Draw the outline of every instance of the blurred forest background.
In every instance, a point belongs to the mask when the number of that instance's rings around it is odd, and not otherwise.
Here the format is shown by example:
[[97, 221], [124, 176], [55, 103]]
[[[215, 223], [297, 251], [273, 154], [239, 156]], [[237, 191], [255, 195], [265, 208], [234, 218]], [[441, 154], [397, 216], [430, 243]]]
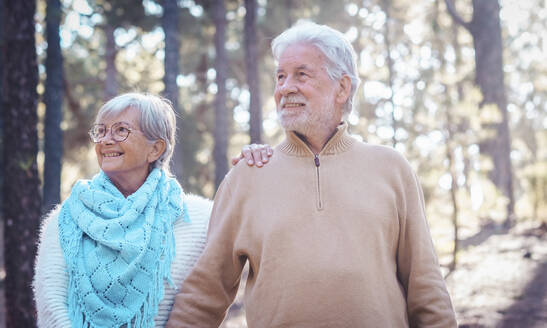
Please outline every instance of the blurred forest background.
[[[239, 153], [242, 146], [251, 142], [277, 144], [284, 136], [277, 122], [273, 97], [275, 64], [270, 51], [270, 40], [302, 18], [333, 27], [345, 33], [356, 49], [362, 83], [357, 92], [354, 110], [348, 118], [351, 134], [370, 143], [390, 145], [405, 155], [418, 173], [425, 195], [429, 224], [462, 327], [538, 327], [547, 325], [547, 242], [547, 0], [207, 0], [0, 0], [0, 146], [1, 222], [4, 233], [2, 254], [6, 267], [0, 273], [5, 299], [0, 302], [0, 326], [29, 327], [35, 325], [30, 283], [41, 214], [67, 197], [75, 180], [92, 177], [98, 169], [93, 148], [87, 133], [100, 106], [114, 95], [132, 90], [162, 94], [171, 100], [178, 113], [179, 134], [173, 169], [186, 191], [212, 198], [216, 188], [229, 169], [228, 158]], [[242, 305], [235, 303], [225, 327], [244, 327]]]

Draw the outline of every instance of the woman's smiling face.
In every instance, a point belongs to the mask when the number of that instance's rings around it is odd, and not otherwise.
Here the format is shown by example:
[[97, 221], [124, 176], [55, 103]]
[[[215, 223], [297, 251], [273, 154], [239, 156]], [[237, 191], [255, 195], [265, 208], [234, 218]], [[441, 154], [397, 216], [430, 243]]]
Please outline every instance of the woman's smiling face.
[[[153, 154], [153, 142], [149, 141], [140, 130], [140, 114], [139, 110], [132, 108], [127, 108], [120, 113], [107, 117], [100, 117], [96, 123], [105, 125], [106, 131], [106, 135], [95, 144], [95, 149], [99, 166], [110, 179], [115, 178], [120, 175], [134, 175], [139, 177], [148, 175], [149, 169], [149, 165], [157, 159]], [[125, 140], [120, 142], [113, 139], [111, 126], [119, 122], [125, 122], [131, 131]]]

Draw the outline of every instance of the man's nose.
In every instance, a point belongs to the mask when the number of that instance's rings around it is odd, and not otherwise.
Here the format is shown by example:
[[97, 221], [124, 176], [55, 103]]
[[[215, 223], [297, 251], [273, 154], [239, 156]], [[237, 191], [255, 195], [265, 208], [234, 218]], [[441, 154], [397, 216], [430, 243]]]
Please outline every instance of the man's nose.
[[296, 84], [293, 78], [289, 77], [288, 76], [280, 87], [281, 94], [283, 95], [287, 95], [291, 94], [299, 92], [298, 91]]

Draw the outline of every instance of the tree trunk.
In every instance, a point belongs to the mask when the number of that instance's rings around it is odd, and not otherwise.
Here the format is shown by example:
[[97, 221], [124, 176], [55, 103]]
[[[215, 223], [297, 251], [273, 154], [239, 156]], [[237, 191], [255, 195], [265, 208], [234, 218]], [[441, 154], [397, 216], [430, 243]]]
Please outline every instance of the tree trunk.
[[[453, 90], [452, 85], [444, 85], [445, 89], [445, 94], [443, 97], [443, 103], [445, 119], [444, 123], [445, 135], [445, 151], [448, 164], [447, 171], [451, 178], [451, 184], [449, 192], [452, 208], [452, 213], [451, 220], [453, 228], [453, 241], [452, 258], [447, 275], [451, 274], [456, 269], [457, 263], [457, 257], [459, 249], [459, 206], [457, 196], [459, 187], [457, 182], [458, 178], [454, 156], [454, 149], [456, 146], [457, 123], [451, 113], [456, 107], [452, 99], [451, 93], [456, 92], [457, 96], [457, 102], [461, 102], [461, 81], [456, 82], [455, 90]], [[435, 48], [433, 52], [438, 54], [441, 65], [440, 69], [443, 75], [447, 73], [447, 65], [445, 57], [443, 55], [445, 51], [444, 47], [446, 46], [437, 32], [440, 26], [439, 19], [440, 12], [439, 7], [439, 1], [436, 1], [434, 7], [434, 20], [433, 25], [434, 33], [433, 44]], [[455, 62], [456, 70], [461, 67], [461, 53], [457, 35], [458, 35], [458, 25], [452, 22], [452, 46], [456, 54]]]
[[391, 0], [383, 0], [382, 4], [384, 12], [386, 16], [385, 26], [384, 33], [384, 43], [386, 51], [386, 55], [388, 72], [388, 84], [390, 91], [390, 96], [388, 101], [391, 106], [391, 114], [393, 134], [392, 139], [392, 144], [395, 148], [397, 144], [396, 130], [397, 132], [397, 120], [395, 115], [394, 92], [393, 84], [394, 74], [393, 60], [391, 56], [391, 45], [390, 20]]
[[251, 143], [262, 143], [262, 117], [261, 106], [260, 83], [258, 68], [258, 45], [256, 32], [257, 28], [256, 23], [257, 0], [245, 0], [245, 4], [246, 12], [244, 29], [246, 58], [247, 74], [247, 82], [249, 87], [250, 97], [249, 111], [250, 113], [250, 135]]
[[445, 109], [447, 137], [446, 144], [446, 154], [448, 162], [448, 169], [451, 179], [450, 197], [452, 204], [452, 213], [453, 239], [454, 243], [452, 253], [452, 260], [449, 267], [450, 272], [455, 270], [457, 263], [457, 256], [459, 249], [459, 223], [458, 219], [459, 213], [459, 208], [457, 198], [457, 193], [459, 188], [457, 182], [457, 175], [455, 171], [455, 167], [452, 144], [454, 139], [454, 132], [452, 127], [454, 126], [453, 120], [450, 114], [450, 105], [449, 103], [446, 111]]
[[446, 0], [447, 7], [454, 20], [468, 29], [473, 37], [475, 52], [476, 74], [476, 83], [479, 87], [483, 96], [480, 106], [493, 105], [498, 111], [500, 115], [500, 120], [495, 122], [487, 122], [482, 124], [482, 128], [494, 135], [480, 142], [480, 151], [492, 159], [494, 168], [489, 173], [489, 177], [508, 199], [507, 207], [507, 215], [505, 223], [508, 227], [513, 223], [514, 211], [513, 179], [510, 155], [511, 148], [506, 95], [504, 82], [503, 63], [503, 55], [500, 20], [499, 16], [500, 8], [498, 0], [473, 0], [473, 13], [471, 22], [465, 22], [456, 12], [452, 0]]
[[[3, 77], [4, 49], [5, 51], [4, 43], [5, 45], [4, 36], [4, 24], [2, 23], [4, 19], [4, 0], [0, 0], [0, 172], [3, 172], [0, 175], [0, 199], [4, 200], [3, 199], [4, 165], [3, 155], [4, 153], [4, 121], [3, 98]], [[0, 221], [3, 222], [3, 206], [0, 205]]]
[[56, 204], [60, 203], [60, 190], [62, 163], [63, 147], [63, 134], [60, 126], [63, 115], [62, 108], [64, 95], [63, 84], [63, 61], [60, 43], [59, 30], [61, 15], [61, 7], [60, 0], [48, 0], [46, 14], [46, 29], [48, 48], [47, 48], [46, 71], [46, 76], [44, 100], [46, 106], [45, 125], [45, 149], [44, 172], [43, 201], [43, 213], [47, 212]]
[[4, 206], [5, 228], [4, 244], [6, 276], [5, 282], [6, 290], [6, 299], [7, 327], [35, 327], [35, 312], [31, 283], [34, 271], [33, 265], [36, 252], [36, 235], [39, 227], [41, 202], [39, 187], [40, 183], [37, 170], [37, 89], [38, 75], [35, 42], [35, 25], [34, 16], [36, 8], [36, 1], [6, 1], [3, 22], [4, 26], [6, 51], [3, 63], [4, 74], [3, 87], [3, 107], [5, 115], [4, 140], [9, 140], [4, 147], [4, 196], [2, 203], [9, 206]]
[[292, 16], [294, 5], [293, 0], [285, 0], [285, 7], [287, 15], [287, 26], [290, 27], [292, 26], [294, 22]]
[[215, 100], [215, 115], [214, 138], [214, 149], [213, 154], [215, 165], [215, 186], [217, 189], [221, 182], [228, 171], [227, 149], [228, 145], [228, 111], [226, 105], [226, 88], [225, 84], [227, 73], [227, 55], [225, 47], [226, 10], [223, 0], [218, 0], [213, 2], [212, 12], [215, 29], [214, 43], [216, 52], [215, 61], [216, 78], [217, 92]]
[[115, 62], [117, 54], [117, 51], [114, 33], [115, 28], [110, 24], [106, 24], [104, 27], [104, 31], [106, 38], [106, 48], [105, 52], [106, 70], [106, 76], [104, 93], [105, 101], [110, 100], [118, 94], [118, 86], [117, 75], [118, 75]]
[[492, 104], [496, 105], [502, 117], [501, 122], [484, 124], [484, 128], [495, 132], [495, 137], [483, 141], [480, 145], [481, 152], [491, 156], [495, 168], [489, 173], [489, 177], [508, 199], [506, 225], [511, 225], [514, 212], [513, 177], [510, 156], [511, 148], [506, 95], [505, 91], [503, 67], [501, 31], [499, 15], [500, 8], [497, 0], [473, 0], [474, 11], [470, 30], [473, 36], [475, 50], [476, 70], [476, 81], [482, 91], [483, 97], [481, 106]]
[[163, 9], [162, 26], [164, 31], [165, 39], [164, 75], [163, 79], [164, 85], [164, 96], [171, 101], [174, 109], [177, 114], [177, 128], [178, 132], [177, 141], [174, 151], [172, 168], [175, 175], [182, 185], [183, 180], [183, 159], [182, 140], [181, 136], [183, 132], [182, 125], [182, 119], [181, 110], [179, 107], [179, 89], [177, 83], [177, 78], [180, 73], [179, 65], [180, 37], [179, 27], [180, 15], [180, 11], [176, 0], [164, 0], [162, 3]]

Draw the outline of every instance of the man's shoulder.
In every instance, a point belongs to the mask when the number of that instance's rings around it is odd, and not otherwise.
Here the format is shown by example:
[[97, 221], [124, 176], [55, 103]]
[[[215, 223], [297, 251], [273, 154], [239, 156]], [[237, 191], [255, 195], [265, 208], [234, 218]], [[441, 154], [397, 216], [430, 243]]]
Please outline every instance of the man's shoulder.
[[400, 152], [389, 146], [380, 145], [372, 144], [365, 142], [361, 141], [357, 141], [353, 149], [357, 152], [359, 156], [363, 156], [370, 159], [384, 161], [391, 161], [402, 165], [406, 165], [407, 161], [403, 155]]
[[251, 179], [270, 173], [282, 163], [286, 158], [282, 152], [276, 148], [274, 148], [274, 153], [262, 167], [257, 167], [256, 165], [250, 166], [243, 160], [239, 161], [234, 167], [229, 170], [224, 179], [225, 180], [232, 180], [237, 179], [243, 177], [248, 181], [253, 181], [249, 179]]

